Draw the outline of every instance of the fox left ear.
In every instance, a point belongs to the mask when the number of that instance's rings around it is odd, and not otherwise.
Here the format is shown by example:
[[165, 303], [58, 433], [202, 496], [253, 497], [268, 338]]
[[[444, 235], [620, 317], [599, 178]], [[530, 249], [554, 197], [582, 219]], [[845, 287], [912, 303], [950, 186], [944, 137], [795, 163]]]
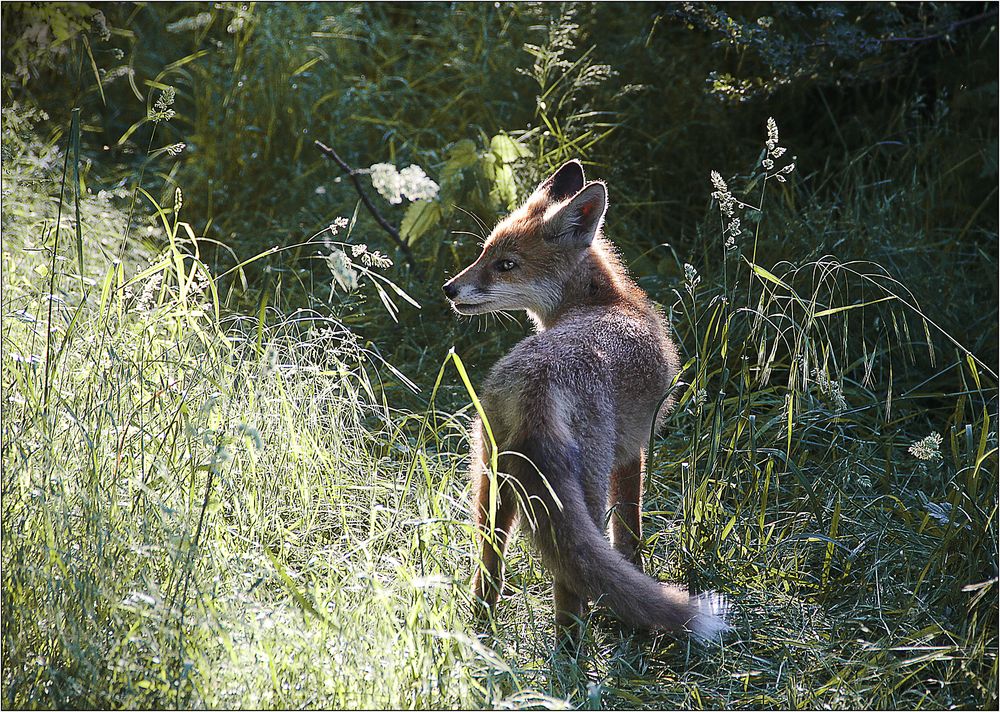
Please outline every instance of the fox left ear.
[[549, 240], [567, 247], [581, 249], [589, 246], [602, 225], [608, 202], [606, 186], [600, 182], [593, 182], [588, 184], [551, 218], [552, 229]]

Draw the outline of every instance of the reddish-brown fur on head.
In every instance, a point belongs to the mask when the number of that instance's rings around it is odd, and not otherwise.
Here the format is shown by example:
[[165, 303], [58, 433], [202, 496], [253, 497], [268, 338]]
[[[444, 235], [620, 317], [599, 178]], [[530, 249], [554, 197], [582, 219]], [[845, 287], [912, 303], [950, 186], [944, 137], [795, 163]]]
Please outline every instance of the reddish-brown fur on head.
[[569, 161], [539, 186], [522, 206], [501, 221], [490, 234], [478, 259], [443, 287], [457, 313], [468, 315], [505, 310], [526, 310], [542, 327], [570, 303], [624, 297], [616, 276], [625, 274], [612, 248], [602, 237], [602, 226], [607, 204], [607, 190], [602, 182], [585, 183], [582, 166], [576, 161]]

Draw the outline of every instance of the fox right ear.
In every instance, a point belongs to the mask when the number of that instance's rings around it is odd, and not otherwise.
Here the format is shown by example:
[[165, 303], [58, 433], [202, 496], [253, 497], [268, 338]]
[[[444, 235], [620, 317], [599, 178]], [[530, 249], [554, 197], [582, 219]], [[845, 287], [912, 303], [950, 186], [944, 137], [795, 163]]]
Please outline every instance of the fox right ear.
[[584, 187], [585, 179], [582, 164], [574, 158], [564, 164], [548, 178], [535, 189], [535, 193], [546, 193], [549, 200], [555, 202], [560, 202], [575, 195]]
[[549, 220], [552, 226], [548, 240], [561, 246], [574, 249], [583, 249], [590, 245], [601, 228], [607, 208], [607, 188], [602, 182], [592, 182], [582, 189]]

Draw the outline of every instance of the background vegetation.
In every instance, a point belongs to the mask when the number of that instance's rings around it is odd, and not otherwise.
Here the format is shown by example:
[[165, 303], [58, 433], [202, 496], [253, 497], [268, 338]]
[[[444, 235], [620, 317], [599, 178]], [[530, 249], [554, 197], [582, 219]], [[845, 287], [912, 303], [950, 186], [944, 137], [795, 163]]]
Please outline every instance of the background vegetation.
[[[997, 259], [997, 14], [995, 4], [199, 4], [3, 4], [2, 578], [3, 704], [12, 707], [387, 707], [994, 708], [997, 702]], [[685, 360], [681, 401], [649, 458], [646, 515], [650, 572], [728, 594], [734, 605], [734, 631], [719, 648], [626, 630], [598, 610], [580, 660], [552, 657], [545, 576], [525, 546], [511, 552], [512, 589], [487, 636], [472, 627], [467, 588], [472, 569], [465, 474], [470, 393], [496, 357], [526, 333], [525, 319], [460, 321], [445, 306], [438, 285], [473, 258], [488, 227], [552, 168], [574, 156], [611, 187], [608, 231], [643, 287], [670, 313]], [[362, 173], [362, 185], [407, 244], [404, 251], [374, 221], [341, 171], [312, 144], [329, 144], [353, 167], [419, 165], [441, 189], [432, 201], [387, 203]]]

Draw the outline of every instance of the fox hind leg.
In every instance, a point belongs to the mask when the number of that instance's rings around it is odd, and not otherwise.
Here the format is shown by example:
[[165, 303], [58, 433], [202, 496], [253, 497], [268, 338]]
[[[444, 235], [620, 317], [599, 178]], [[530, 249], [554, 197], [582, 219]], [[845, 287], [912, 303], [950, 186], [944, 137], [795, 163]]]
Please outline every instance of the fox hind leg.
[[564, 646], [571, 652], [579, 651], [583, 633], [583, 626], [582, 621], [587, 611], [587, 603], [585, 598], [579, 595], [571, 588], [558, 579], [555, 579], [553, 589], [553, 595], [555, 614], [557, 646]]
[[611, 534], [614, 547], [642, 571], [641, 549], [642, 539], [641, 519], [643, 484], [644, 454], [640, 453], [637, 457], [623, 465], [615, 467], [612, 471], [610, 487], [611, 521]]
[[492, 537], [490, 530], [490, 492], [492, 485], [488, 471], [480, 471], [473, 503], [473, 519], [477, 529], [477, 547], [480, 557], [473, 580], [473, 593], [484, 609], [481, 613], [494, 608], [503, 586], [503, 569], [506, 546], [514, 527], [517, 514], [516, 494], [510, 484], [498, 479], [498, 489], [496, 498], [495, 525]]

